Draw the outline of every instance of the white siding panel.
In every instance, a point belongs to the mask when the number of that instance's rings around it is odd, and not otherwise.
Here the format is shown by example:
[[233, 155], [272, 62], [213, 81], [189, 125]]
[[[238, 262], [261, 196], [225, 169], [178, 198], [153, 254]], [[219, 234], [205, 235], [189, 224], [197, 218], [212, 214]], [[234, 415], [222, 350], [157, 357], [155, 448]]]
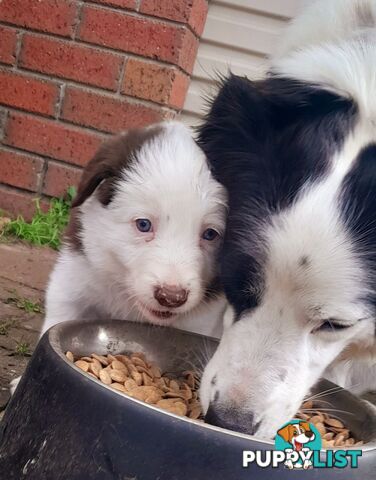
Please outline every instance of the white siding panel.
[[240, 49], [247, 51], [252, 51], [262, 55], [271, 53], [285, 22], [282, 20], [232, 8], [215, 3], [210, 6], [205, 27], [204, 38], [207, 41], [224, 45], [232, 46], [233, 48]]
[[287, 23], [287, 19], [295, 15], [299, 8], [305, 0], [211, 0], [209, 4], [209, 11], [204, 31], [201, 40], [189, 90], [186, 99], [181, 118], [187, 124], [194, 125], [198, 123], [205, 110], [205, 97], [216, 92], [215, 81], [219, 74], [224, 75], [230, 70], [239, 75], [245, 75], [251, 79], [259, 78], [264, 74], [267, 67], [266, 56], [272, 54], [278, 41]]
[[233, 8], [242, 8], [246, 10], [253, 10], [258, 11], [264, 14], [279, 16], [285, 18], [291, 18], [296, 14], [300, 7], [302, 0], [228, 0], [220, 2]]
[[242, 75], [246, 75], [252, 78], [260, 77], [264, 74], [267, 67], [267, 63], [266, 58], [252, 55], [247, 52], [237, 51], [235, 55], [232, 46], [214, 45], [202, 42], [200, 46], [193, 72], [193, 76], [197, 79], [205, 79], [209, 81], [215, 79], [218, 73], [225, 73], [229, 70], [236, 74]]

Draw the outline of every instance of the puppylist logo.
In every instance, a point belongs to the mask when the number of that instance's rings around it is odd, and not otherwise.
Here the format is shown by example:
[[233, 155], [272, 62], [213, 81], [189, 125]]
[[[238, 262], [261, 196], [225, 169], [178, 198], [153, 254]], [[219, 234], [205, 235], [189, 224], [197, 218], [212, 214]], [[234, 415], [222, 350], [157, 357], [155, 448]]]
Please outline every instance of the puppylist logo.
[[275, 450], [265, 450], [243, 451], [243, 467], [247, 468], [254, 463], [262, 468], [277, 468], [282, 464], [289, 469], [297, 469], [306, 470], [312, 468], [344, 468], [349, 467], [354, 468], [358, 468], [358, 460], [362, 454], [362, 450], [328, 450], [321, 452], [322, 443], [320, 434], [313, 424], [298, 419], [294, 419], [282, 426], [277, 432], [275, 439]]

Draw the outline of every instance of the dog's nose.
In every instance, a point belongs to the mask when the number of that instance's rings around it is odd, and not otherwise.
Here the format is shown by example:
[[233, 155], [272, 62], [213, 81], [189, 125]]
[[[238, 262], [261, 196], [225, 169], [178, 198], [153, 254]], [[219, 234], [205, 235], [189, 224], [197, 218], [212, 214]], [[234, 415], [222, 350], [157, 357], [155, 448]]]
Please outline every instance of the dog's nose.
[[217, 426], [231, 430], [252, 435], [256, 433], [260, 425], [260, 422], [254, 424], [254, 414], [250, 411], [239, 410], [234, 407], [230, 408], [221, 405], [216, 402], [212, 402], [209, 407], [205, 416], [205, 422]]
[[314, 432], [313, 432], [309, 430], [307, 430], [306, 432], [305, 430], [305, 434], [308, 438], [312, 438], [310, 437], [314, 436]]
[[163, 286], [159, 286], [154, 289], [154, 297], [158, 302], [162, 306], [170, 308], [176, 308], [182, 306], [187, 300], [189, 291], [178, 286], [165, 285]]

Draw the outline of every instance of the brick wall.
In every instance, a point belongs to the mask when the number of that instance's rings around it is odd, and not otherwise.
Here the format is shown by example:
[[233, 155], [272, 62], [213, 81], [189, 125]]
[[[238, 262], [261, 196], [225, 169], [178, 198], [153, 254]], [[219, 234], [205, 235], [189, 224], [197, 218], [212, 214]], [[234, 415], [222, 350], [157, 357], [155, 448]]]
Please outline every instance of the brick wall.
[[83, 167], [107, 135], [175, 116], [183, 105], [197, 51], [199, 38], [204, 26], [207, 10], [207, 0], [1, 0], [0, 8], [0, 207], [14, 214], [20, 213], [29, 218], [34, 209], [32, 200], [36, 195], [43, 198], [42, 204], [47, 204], [48, 196], [61, 196], [69, 186], [77, 184]]

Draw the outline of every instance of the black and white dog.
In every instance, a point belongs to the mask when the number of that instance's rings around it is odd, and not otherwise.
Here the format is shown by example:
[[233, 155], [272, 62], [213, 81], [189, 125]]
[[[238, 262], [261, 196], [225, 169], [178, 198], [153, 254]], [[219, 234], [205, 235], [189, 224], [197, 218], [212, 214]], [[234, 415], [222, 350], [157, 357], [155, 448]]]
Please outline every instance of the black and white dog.
[[222, 278], [227, 296], [234, 310], [233, 324], [227, 326], [219, 347], [203, 374], [201, 398], [209, 420], [215, 424], [271, 438], [282, 424], [294, 415], [313, 384], [323, 375], [358, 393], [376, 388], [375, 308], [376, 298], [376, 0], [332, 0], [316, 2], [292, 24], [278, 56], [272, 60], [270, 74], [262, 81], [253, 82], [234, 76], [225, 80], [200, 133], [200, 143], [211, 163], [216, 178], [227, 188], [229, 195], [229, 215], [222, 262]]

